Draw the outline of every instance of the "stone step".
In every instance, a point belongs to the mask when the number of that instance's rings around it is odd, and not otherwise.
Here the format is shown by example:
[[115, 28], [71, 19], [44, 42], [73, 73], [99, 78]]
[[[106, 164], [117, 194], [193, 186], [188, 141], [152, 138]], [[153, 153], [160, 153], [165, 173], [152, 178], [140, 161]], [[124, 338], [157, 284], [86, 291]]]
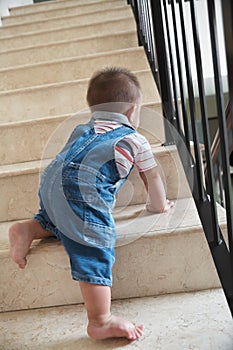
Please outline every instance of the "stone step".
[[[29, 218], [38, 210], [39, 203], [37, 195], [40, 173], [45, 166], [49, 163], [48, 156], [52, 156], [58, 149], [60, 150], [64, 144], [69, 134], [65, 128], [62, 135], [60, 129], [60, 138], [55, 137], [45, 151], [42, 163], [40, 160], [34, 161], [0, 166], [0, 192], [3, 200], [0, 203], [0, 222]], [[190, 197], [191, 195], [183, 169], [175, 146], [164, 147], [157, 145], [152, 145], [152, 149], [156, 160], [166, 189], [167, 197], [173, 199]], [[136, 169], [131, 172], [129, 179], [125, 184], [118, 196], [116, 206], [119, 207], [145, 203], [147, 199], [145, 188]]]
[[155, 349], [160, 350], [184, 350], [188, 349], [213, 350], [217, 349], [230, 350], [232, 346], [233, 341], [231, 316], [222, 289], [216, 289], [205, 291], [165, 295], [156, 297], [147, 297], [112, 301], [112, 312], [137, 324], [143, 324], [145, 328], [142, 338], [133, 343], [123, 339], [111, 339], [104, 341], [93, 341], [86, 335], [86, 313], [83, 305], [75, 305], [5, 313], [1, 314], [3, 350], [13, 349], [18, 350], [25, 348], [41, 350], [47, 349], [72, 350], [134, 349], [145, 350]]
[[94, 37], [86, 37], [81, 39], [65, 40], [53, 43], [46, 44], [19, 49], [12, 50], [8, 50], [4, 52], [0, 52], [0, 67], [3, 68], [32, 64], [59, 59], [63, 59], [69, 57], [73, 57], [82, 56], [87, 54], [91, 54], [135, 47], [138, 46], [138, 42], [136, 32], [133, 30], [109, 34], [101, 35], [97, 35]]
[[[14, 90], [0, 93], [0, 104], [1, 108], [0, 113], [0, 117], [1, 123], [6, 123], [14, 121], [34, 119], [51, 116], [73, 113], [87, 108], [86, 101], [86, 94], [88, 79], [84, 79], [82, 80], [75, 80], [68, 82], [44, 85], [40, 86]], [[134, 72], [138, 78], [142, 88], [144, 103], [153, 101], [153, 103], [160, 101], [160, 98], [151, 73], [148, 69], [140, 71]]]
[[39, 12], [40, 11], [33, 12], [29, 14], [24, 14], [14, 15], [2, 17], [2, 22], [3, 26], [9, 25], [13, 25], [25, 23], [29, 23], [34, 21], [38, 21], [52, 18], [65, 16], [74, 15], [86, 14], [90, 12], [95, 12], [100, 10], [105, 11], [109, 9], [115, 8], [126, 5], [126, 2], [123, 0], [117, 0], [109, 2], [101, 2], [81, 4], [81, 6], [76, 0], [76, 3], [72, 2], [64, 7], [56, 9], [45, 9]]
[[12, 50], [35, 46], [42, 45], [50, 43], [54, 43], [62, 40], [65, 41], [75, 39], [80, 39], [86, 37], [94, 38], [97, 36], [107, 34], [122, 32], [129, 30], [136, 30], [134, 18], [131, 15], [127, 17], [119, 17], [116, 12], [114, 19], [108, 19], [105, 21], [100, 20], [96, 23], [71, 25], [69, 23], [65, 26], [60, 27], [56, 29], [50, 30], [42, 30], [38, 32], [30, 33], [18, 34], [5, 37], [1, 37], [1, 28], [0, 31], [0, 52], [7, 52], [8, 50]]
[[[73, 120], [73, 125], [69, 122], [69, 131], [79, 123], [85, 123], [91, 117], [88, 111], [71, 115], [63, 115], [38, 119], [26, 121], [21, 121], [13, 123], [0, 124], [0, 137], [1, 141], [0, 154], [0, 165], [24, 162], [41, 159], [45, 146], [60, 130], [68, 127], [68, 121]], [[146, 136], [151, 144], [155, 143], [159, 143], [161, 144], [165, 142], [162, 112], [160, 103], [150, 104], [143, 104], [141, 111], [141, 122], [139, 131]], [[35, 135], [39, 135], [38, 141], [35, 141]], [[153, 128], [154, 133], [150, 132]]]
[[50, 19], [46, 19], [38, 21], [34, 21], [29, 23], [4, 26], [0, 28], [0, 38], [3, 38], [9, 36], [32, 32], [38, 32], [42, 30], [46, 30], [57, 29], [61, 27], [69, 25], [69, 26], [76, 25], [85, 25], [102, 21], [119, 18], [133, 16], [131, 8], [126, 5], [125, 6], [121, 6], [116, 9], [115, 8], [103, 11], [99, 11], [91, 12], [87, 14], [75, 15], [65, 16], [58, 18]]
[[[194, 203], [192, 199], [180, 199], [175, 204], [174, 208], [166, 214], [151, 214], [144, 211], [142, 206], [132, 206], [125, 208], [120, 212], [116, 214], [116, 221], [118, 236], [116, 251], [116, 261], [113, 271], [113, 284], [112, 293], [113, 299], [150, 296], [172, 293], [194, 291], [219, 287], [219, 281]], [[25, 270], [19, 270], [9, 256], [7, 232], [9, 227], [12, 223], [1, 223], [0, 228], [1, 247], [0, 256], [2, 269], [1, 274], [0, 306], [2, 311], [6, 311], [81, 303], [82, 300], [78, 285], [70, 276], [69, 260], [60, 243], [53, 238], [35, 242], [28, 257], [28, 264]], [[225, 211], [219, 207], [219, 219], [222, 229], [225, 230]]]
[[19, 89], [36, 86], [57, 83], [63, 83], [68, 81], [85, 79], [90, 77], [90, 72], [95, 72], [107, 66], [118, 66], [128, 68], [129, 70], [138, 71], [145, 69], [149, 69], [149, 65], [143, 48], [141, 47], [105, 52], [101, 53], [63, 59], [29, 65], [8, 68], [0, 70], [0, 90], [5, 91]]
[[[81, 6], [87, 5], [87, 1], [85, 0], [64, 0], [60, 1], [56, 0], [51, 0], [53, 1], [41, 2], [39, 3], [20, 6], [16, 6], [9, 9], [10, 13], [10, 15], [20, 15], [33, 14], [36, 12], [55, 10], [79, 4]], [[88, 0], [88, 4], [95, 4], [104, 3], [110, 0]], [[115, 0], [112, 0], [111, 3], [115, 3]]]

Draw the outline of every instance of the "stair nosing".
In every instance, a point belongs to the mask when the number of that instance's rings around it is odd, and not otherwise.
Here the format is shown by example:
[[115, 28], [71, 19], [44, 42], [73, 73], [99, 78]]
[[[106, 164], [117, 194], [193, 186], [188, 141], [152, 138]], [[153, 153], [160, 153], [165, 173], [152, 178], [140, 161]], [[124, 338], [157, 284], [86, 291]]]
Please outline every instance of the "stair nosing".
[[51, 66], [49, 65], [58, 64], [62, 64], [68, 62], [73, 62], [85, 59], [99, 57], [106, 57], [119, 53], [134, 52], [144, 52], [143, 48], [139, 46], [140, 47], [135, 46], [137, 47], [132, 47], [114, 50], [110, 50], [101, 52], [93, 53], [85, 55], [68, 57], [55, 59], [52, 60], [33, 63], [16, 66], [5, 67], [5, 68], [0, 69], [0, 73], [2, 73], [20, 70], [36, 67]]
[[[183, 220], [179, 225], [172, 226], [158, 227], [159, 229], [151, 228], [144, 233], [143, 234], [143, 229], [140, 229], [141, 232], [132, 232], [126, 234], [128, 235], [120, 234], [118, 231], [117, 237], [117, 241], [116, 248], [120, 242], [127, 240], [127, 235], [130, 239], [127, 245], [133, 243], [142, 239], [147, 240], [155, 240], [161, 237], [171, 237], [183, 235], [188, 235], [197, 234], [201, 229], [203, 233], [203, 228], [200, 220], [198, 216], [193, 198], [183, 198], [175, 200], [175, 206], [179, 201], [182, 205], [182, 202], [187, 202], [188, 209], [192, 208], [197, 215], [197, 219], [194, 219], [195, 223], [188, 221], [186, 224]], [[116, 229], [118, 230], [120, 223], [123, 223], [130, 218], [130, 211], [136, 209], [136, 212], [140, 211], [140, 214], [137, 220], [143, 220], [144, 216], [140, 217], [144, 212], [146, 217], [151, 217], [151, 219], [155, 218], [159, 221], [159, 218], [167, 216], [172, 215], [172, 211], [167, 213], [168, 214], [152, 213], [147, 212], [145, 207], [145, 203], [130, 205], [126, 208], [129, 210], [129, 215], [124, 218], [128, 211], [124, 209], [123, 215], [119, 215], [113, 212], [114, 217], [116, 222]], [[223, 230], [227, 225], [225, 217], [225, 210], [218, 203], [218, 211], [219, 223]], [[8, 243], [8, 239], [4, 240], [5, 244], [0, 242], [0, 254], [6, 254], [9, 250]], [[52, 249], [56, 246], [61, 246], [61, 242], [56, 240], [48, 240], [46, 246], [47, 249], [51, 247]], [[26, 218], [24, 219], [10, 221], [0, 222], [0, 228], [4, 225], [10, 226], [16, 222], [22, 222], [30, 218]], [[44, 246], [40, 246], [40, 241], [46, 242], [42, 239], [34, 242], [33, 247], [37, 249], [33, 253], [39, 253]], [[131, 223], [132, 231], [133, 229], [133, 224]], [[115, 209], [119, 210], [120, 206]]]
[[[36, 21], [28, 22], [24, 24], [17, 24], [5, 25], [1, 27], [0, 26], [0, 31], [6, 29], [17, 28], [31, 24], [45, 23], [54, 20], [52, 21], [59, 19], [57, 18], [67, 19], [79, 17], [83, 16], [83, 17], [87, 15], [86, 12], [85, 14], [75, 15], [71, 15], [59, 17], [55, 17], [47, 19], [40, 20]], [[127, 4], [122, 6], [117, 7], [118, 11], [120, 9], [126, 8], [130, 13], [131, 9], [128, 6]], [[100, 10], [98, 11], [89, 12], [89, 14], [101, 14], [103, 11]], [[108, 9], [104, 12], [115, 12], [116, 7], [112, 9]]]
[[[40, 159], [21, 162], [8, 164], [0, 165], [0, 178], [4, 178], [10, 176], [19, 176], [29, 174], [39, 173], [39, 171], [41, 168], [41, 164], [43, 161], [48, 162], [53, 161], [51, 160], [55, 157], [48, 159]], [[169, 153], [174, 152], [176, 152], [176, 146], [172, 146], [174, 145], [164, 147], [159, 143], [155, 143], [157, 144], [151, 144], [152, 151], [154, 155], [163, 154], [169, 152]], [[19, 168], [24, 167], [21, 169]]]
[[58, 41], [50, 42], [46, 44], [43, 44], [28, 46], [20, 48], [5, 50], [7, 51], [0, 51], [0, 56], [3, 54], [10, 54], [15, 52], [24, 51], [32, 49], [36, 49], [45, 48], [49, 46], [54, 46], [58, 45], [69, 44], [77, 42], [92, 40], [96, 39], [94, 38], [100, 39], [113, 36], [113, 37], [118, 36], [122, 36], [132, 34], [136, 34], [136, 30], [124, 30], [126, 31], [121, 31], [108, 34], [98, 34], [94, 36], [90, 37], [90, 36], [73, 39]]
[[[16, 121], [9, 122], [3, 123], [0, 122], [0, 128], [19, 127], [23, 125], [32, 125], [34, 124], [46, 122], [47, 123], [51, 122], [51, 123], [59, 119], [64, 120], [62, 119], [70, 118], [74, 117], [74, 116], [87, 113], [87, 110], [83, 110], [85, 111], [71, 113], [63, 114], [52, 116], [49, 115], [44, 117], [39, 118]], [[152, 102], [146, 102], [142, 104], [142, 107], [149, 108], [151, 108], [148, 106], [161, 105], [161, 102], [159, 101], [154, 101], [156, 102], [150, 101]]]
[[[11, 12], [13, 10], [18, 9], [22, 9], [26, 7], [26, 8], [30, 7], [34, 8], [32, 7], [37, 7], [45, 5], [42, 3], [32, 3], [34, 4], [30, 4], [18, 6], [11, 7], [9, 8], [9, 12]], [[109, 0], [103, 0], [99, 1], [93, 1], [93, 3], [100, 3], [108, 1]], [[55, 0], [52, 1], [50, 0], [50, 4], [57, 3], [57, 1]], [[59, 0], [59, 3], [66, 2], [66, 0]], [[26, 14], [30, 15], [30, 11], [29, 13]]]
[[[114, 19], [87, 24], [77, 25], [68, 26], [64, 26], [57, 28], [53, 28], [48, 30], [44, 30], [26, 33], [24, 33], [16, 35], [13, 34], [8, 36], [2, 37], [0, 35], [0, 43], [1, 41], [2, 40], [9, 40], [16, 37], [17, 38], [21, 38], [25, 36], [26, 37], [35, 35], [39, 35], [44, 33], [53, 32], [71, 29], [76, 28], [84, 27], [106, 23], [118, 22], [119, 21], [126, 20], [124, 21], [130, 20], [134, 21], [133, 17], [131, 16], [127, 16], [129, 17], [120, 17], [116, 19]], [[93, 33], [93, 38], [95, 38], [95, 36]], [[1, 27], [0, 29], [0, 34], [1, 32]]]
[[[84, 7], [88, 6], [92, 4], [103, 3], [103, 2], [107, 3], [107, 1], [95, 1], [97, 2], [81, 4], [76, 4], [64, 7], [52, 9], [44, 10], [33, 12], [29, 14], [28, 13], [20, 14], [12, 14], [4, 16], [1, 17], [2, 20], [12, 18], [12, 19], [16, 18], [16, 19], [20, 17], [30, 17], [31, 14], [42, 14], [45, 12], [61, 11], [65, 9], [70, 9], [78, 7]], [[122, 0], [117, 0], [118, 2], [122, 2]], [[53, 17], [51, 18], [57, 18], [55, 17], [57, 16]], [[25, 22], [25, 24], [27, 23], [29, 22]], [[55, 3], [57, 3], [56, 1]], [[23, 7], [25, 7], [24, 5]]]
[[[18, 94], [26, 92], [34, 91], [38, 91], [44, 89], [48, 89], [52, 87], [60, 87], [68, 85], [73, 85], [78, 83], [83, 84], [88, 82], [89, 80], [89, 78], [83, 78], [85, 79], [81, 79], [63, 82], [53, 83], [41, 85], [39, 85], [23, 88], [8, 90], [4, 91], [0, 91], [0, 97], [3, 96], [14, 94]], [[134, 74], [142, 73], [144, 72], [149, 73], [151, 72], [150, 69], [142, 69], [144, 70], [133, 71]]]

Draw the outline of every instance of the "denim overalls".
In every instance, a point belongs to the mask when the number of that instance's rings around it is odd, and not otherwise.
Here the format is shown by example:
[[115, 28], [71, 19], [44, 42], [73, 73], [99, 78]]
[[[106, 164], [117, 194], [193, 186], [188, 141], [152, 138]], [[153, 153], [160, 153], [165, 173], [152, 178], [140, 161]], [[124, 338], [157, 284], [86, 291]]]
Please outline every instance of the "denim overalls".
[[[41, 208], [35, 218], [41, 223], [42, 227], [54, 233], [63, 243], [70, 257], [73, 278], [87, 282], [111, 285], [111, 268], [114, 262], [114, 246], [116, 238], [115, 224], [112, 213], [115, 203], [115, 196], [127, 178], [120, 178], [115, 159], [115, 144], [127, 135], [136, 132], [129, 123], [127, 117], [117, 113], [95, 112], [88, 124], [76, 126], [64, 148], [49, 165], [42, 174], [39, 193], [41, 204]], [[95, 134], [94, 123], [95, 119], [113, 120], [122, 123], [122, 126], [102, 134]], [[102, 272], [93, 272], [100, 263], [107, 266], [102, 266]], [[79, 265], [89, 263], [92, 268], [86, 266], [85, 272]], [[106, 277], [106, 268], [108, 276]]]

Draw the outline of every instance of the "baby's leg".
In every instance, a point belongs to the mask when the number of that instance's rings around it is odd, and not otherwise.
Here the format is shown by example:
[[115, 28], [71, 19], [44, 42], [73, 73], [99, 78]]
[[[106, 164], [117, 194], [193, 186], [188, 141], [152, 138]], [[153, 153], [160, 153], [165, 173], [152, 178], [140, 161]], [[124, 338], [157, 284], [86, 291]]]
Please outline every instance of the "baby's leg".
[[130, 322], [110, 314], [112, 313], [110, 312], [111, 300], [111, 292], [110, 287], [101, 285], [89, 284], [90, 283], [79, 282], [81, 290], [84, 300], [87, 311], [89, 321], [87, 330], [88, 334], [91, 338], [98, 339], [102, 339], [118, 337], [123, 337], [131, 340], [135, 340], [142, 336], [144, 327], [141, 325], [136, 326]]
[[27, 262], [26, 257], [30, 248], [31, 244], [34, 239], [38, 239], [47, 237], [52, 236], [51, 232], [44, 230], [37, 220], [33, 219], [12, 225], [9, 230], [10, 254], [15, 263], [22, 269], [25, 268]]

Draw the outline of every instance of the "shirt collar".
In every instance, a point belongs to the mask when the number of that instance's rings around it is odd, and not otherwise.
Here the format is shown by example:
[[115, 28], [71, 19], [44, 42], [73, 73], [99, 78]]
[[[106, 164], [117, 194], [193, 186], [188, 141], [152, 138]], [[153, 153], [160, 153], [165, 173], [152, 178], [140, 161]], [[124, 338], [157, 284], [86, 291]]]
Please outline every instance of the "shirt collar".
[[95, 120], [99, 119], [101, 120], [105, 120], [118, 122], [121, 124], [123, 124], [131, 127], [132, 129], [133, 127], [126, 116], [120, 113], [111, 112], [103, 111], [97, 111], [92, 114], [92, 119]]

